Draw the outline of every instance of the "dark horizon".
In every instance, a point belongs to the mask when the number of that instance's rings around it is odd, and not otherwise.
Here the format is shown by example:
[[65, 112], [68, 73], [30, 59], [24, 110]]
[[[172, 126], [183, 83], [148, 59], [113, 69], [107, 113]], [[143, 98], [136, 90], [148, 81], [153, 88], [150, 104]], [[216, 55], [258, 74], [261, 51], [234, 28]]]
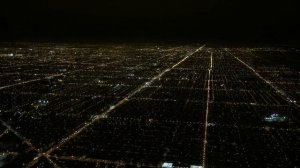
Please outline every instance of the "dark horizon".
[[287, 43], [297, 43], [299, 38], [298, 30], [300, 29], [296, 22], [299, 12], [295, 1], [290, 1], [281, 2], [267, 1], [261, 2], [257, 0], [240, 2], [236, 0], [228, 2], [222, 0], [204, 1], [189, 0], [183, 1], [160, 1], [156, 0], [140, 2], [136, 0], [124, 1], [110, 1], [102, 2], [94, 0], [81, 1], [59, 0], [45, 1], [31, 0], [26, 2], [14, 0], [2, 2], [1, 7], [0, 17], [2, 24], [0, 29], [1, 41], [32, 41], [36, 40], [73, 41], [78, 41], [82, 40], [91, 41], [99, 41], [115, 39], [122, 40], [135, 39], [143, 41], [154, 39], [168, 40], [177, 39], [189, 41], [203, 41], [207, 40], [231, 42], [244, 42]]

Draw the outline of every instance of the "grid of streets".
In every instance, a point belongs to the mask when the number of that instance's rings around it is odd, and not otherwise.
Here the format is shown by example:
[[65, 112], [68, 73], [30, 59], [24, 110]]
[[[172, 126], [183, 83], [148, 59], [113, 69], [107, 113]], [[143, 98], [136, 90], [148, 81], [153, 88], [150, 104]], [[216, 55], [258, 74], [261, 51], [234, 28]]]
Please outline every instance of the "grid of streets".
[[31, 44], [29, 43], [0, 46], [0, 123], [0, 167], [160, 167], [165, 163], [173, 163], [173, 167], [189, 167], [193, 164], [207, 168], [216, 167], [298, 167], [300, 162], [300, 130], [299, 126], [300, 76], [299, 70], [286, 58], [295, 58], [296, 65], [300, 50], [292, 49], [264, 48], [224, 48], [201, 45], [186, 45], [182, 46], [145, 44], [91, 45], [65, 44]]

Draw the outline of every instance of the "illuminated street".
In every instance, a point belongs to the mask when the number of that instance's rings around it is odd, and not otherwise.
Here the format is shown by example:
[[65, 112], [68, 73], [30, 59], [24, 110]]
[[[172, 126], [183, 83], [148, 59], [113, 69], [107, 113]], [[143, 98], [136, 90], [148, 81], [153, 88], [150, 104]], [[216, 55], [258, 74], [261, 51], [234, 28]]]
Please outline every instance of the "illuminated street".
[[0, 49], [0, 167], [106, 167], [163, 167], [208, 168], [245, 168], [249, 167], [298, 168], [300, 164], [300, 75], [299, 63], [300, 51], [295, 48], [280, 48], [214, 47], [207, 44], [197, 44], [189, 45], [132, 43], [126, 44], [83, 44], [61, 43], [22, 43], [6, 44], [2, 43]]

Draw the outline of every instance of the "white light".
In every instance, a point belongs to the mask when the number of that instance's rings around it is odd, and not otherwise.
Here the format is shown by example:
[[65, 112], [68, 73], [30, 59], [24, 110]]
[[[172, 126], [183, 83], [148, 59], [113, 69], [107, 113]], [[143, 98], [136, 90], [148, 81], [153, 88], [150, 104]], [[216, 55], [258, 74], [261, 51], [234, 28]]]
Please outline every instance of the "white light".
[[265, 121], [270, 122], [283, 122], [288, 118], [286, 116], [282, 116], [278, 114], [274, 113], [270, 115], [265, 117], [265, 119], [264, 117]]
[[195, 165], [191, 165], [190, 168], [204, 168], [201, 166]]
[[172, 168], [173, 167], [173, 163], [171, 163], [165, 162], [164, 164], [163, 162], [162, 168]]
[[109, 110], [111, 110], [115, 109], [115, 106], [110, 106]]

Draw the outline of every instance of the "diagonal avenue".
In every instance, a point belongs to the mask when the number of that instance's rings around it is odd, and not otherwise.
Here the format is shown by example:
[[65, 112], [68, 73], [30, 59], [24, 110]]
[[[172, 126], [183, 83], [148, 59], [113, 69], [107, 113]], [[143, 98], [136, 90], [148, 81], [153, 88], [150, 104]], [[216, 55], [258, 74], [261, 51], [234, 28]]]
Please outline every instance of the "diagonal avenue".
[[79, 135], [88, 128], [89, 128], [97, 122], [101, 120], [102, 119], [107, 118], [111, 112], [112, 112], [117, 108], [127, 103], [129, 100], [131, 98], [140, 92], [145, 88], [146, 88], [150, 85], [155, 81], [162, 77], [164, 75], [171, 70], [175, 68], [185, 61], [197, 52], [202, 51], [205, 46], [206, 45], [204, 45], [191, 52], [189, 52], [186, 56], [170, 67], [162, 71], [157, 75], [151, 78], [151, 79], [135, 89], [124, 98], [118, 102], [102, 113], [101, 114], [92, 116], [89, 121], [85, 122], [82, 126], [77, 129], [54, 145], [46, 152], [41, 155], [36, 156], [30, 163], [28, 163], [26, 167], [31, 167], [35, 165], [42, 156], [46, 156], [48, 157], [51, 153]]

